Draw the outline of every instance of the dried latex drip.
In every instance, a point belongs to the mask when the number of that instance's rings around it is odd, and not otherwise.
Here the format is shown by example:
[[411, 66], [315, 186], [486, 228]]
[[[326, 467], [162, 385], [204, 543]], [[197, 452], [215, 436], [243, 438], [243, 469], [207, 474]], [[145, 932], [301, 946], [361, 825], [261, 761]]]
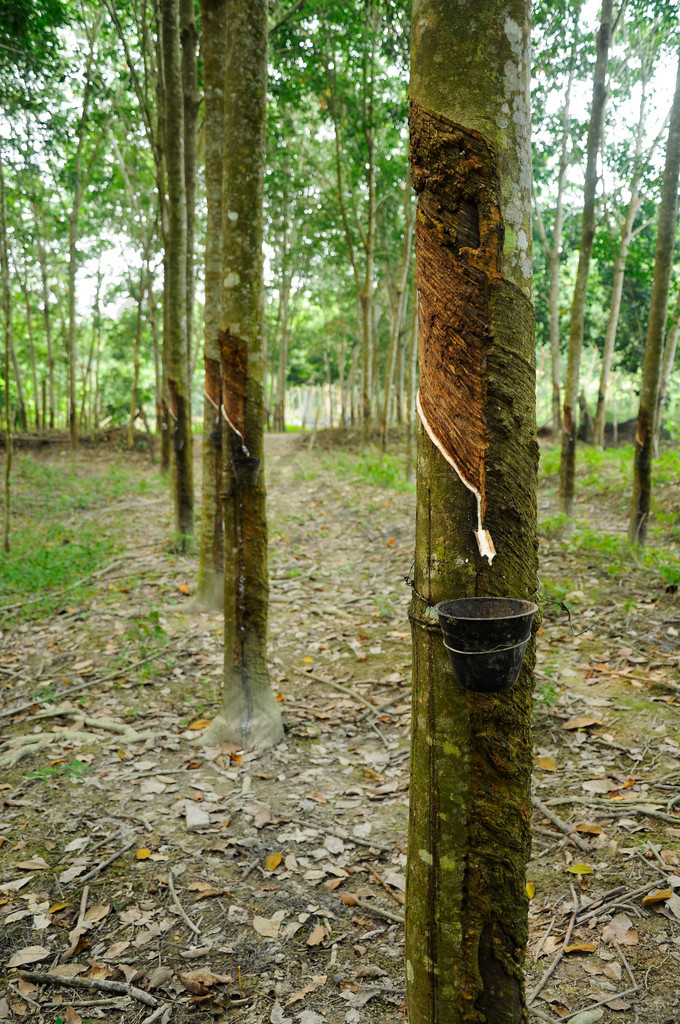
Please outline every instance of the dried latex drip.
[[474, 532], [480, 555], [487, 558], [491, 565], [496, 552], [490, 532], [484, 528], [482, 520], [482, 496], [480, 492], [463, 474], [456, 463], [436, 436], [427, 420], [421, 405], [419, 391], [416, 396], [416, 408], [422, 424], [430, 439], [446, 460], [452, 467], [465, 487], [475, 495], [477, 507], [477, 528]]

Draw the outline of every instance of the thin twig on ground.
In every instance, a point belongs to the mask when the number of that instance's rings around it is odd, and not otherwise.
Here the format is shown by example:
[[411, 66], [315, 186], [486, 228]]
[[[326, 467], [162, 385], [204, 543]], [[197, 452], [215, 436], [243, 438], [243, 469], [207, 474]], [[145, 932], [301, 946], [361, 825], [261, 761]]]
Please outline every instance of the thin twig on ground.
[[590, 852], [589, 844], [580, 837], [574, 830], [549, 808], [536, 796], [532, 793], [532, 804], [543, 816], [548, 818], [563, 834], [568, 835], [571, 840], [575, 843], [582, 852]]
[[78, 977], [68, 978], [46, 972], [20, 970], [19, 973], [24, 979], [44, 984], [55, 984], [70, 987], [91, 990], [96, 990], [130, 996], [136, 1000], [152, 1007], [158, 1006], [156, 998], [135, 986], [119, 982]]
[[576, 921], [578, 910], [578, 902], [574, 893], [574, 907], [569, 925], [562, 945], [556, 956], [528, 997], [527, 1004], [529, 1006], [533, 1003], [544, 987], [556, 969], [564, 955], [565, 948], [568, 946]]
[[124, 846], [109, 857], [100, 863], [83, 877], [77, 880], [80, 885], [94, 878], [103, 870], [127, 852], [137, 841], [136, 836], [129, 840]]
[[308, 678], [343, 693], [347, 695], [370, 710], [370, 711], [375, 716], [378, 708], [360, 694], [348, 687], [334, 681], [310, 672], [303, 671], [297, 673], [300, 678]]
[[397, 896], [379, 874], [371, 865], [367, 864], [366, 866], [368, 870], [388, 894], [392, 900], [401, 906], [403, 901]]
[[174, 884], [172, 869], [168, 873], [168, 886], [171, 897], [182, 919], [189, 928], [196, 934], [200, 936], [200, 929], [188, 916], [184, 910], [179, 900]]
[[547, 929], [543, 935], [539, 944], [533, 956], [533, 961], [537, 962], [539, 958], [546, 941], [550, 935], [555, 924], [557, 915], [554, 913]]
[[619, 999], [635, 993], [639, 991], [639, 986], [634, 986], [636, 987], [627, 989], [620, 993], [610, 993], [604, 998], [596, 1002], [592, 1003], [578, 1011], [574, 1011], [561, 1019], [563, 1021], [567, 1021], [581, 1013], [583, 1013], [607, 1004], [614, 999]]

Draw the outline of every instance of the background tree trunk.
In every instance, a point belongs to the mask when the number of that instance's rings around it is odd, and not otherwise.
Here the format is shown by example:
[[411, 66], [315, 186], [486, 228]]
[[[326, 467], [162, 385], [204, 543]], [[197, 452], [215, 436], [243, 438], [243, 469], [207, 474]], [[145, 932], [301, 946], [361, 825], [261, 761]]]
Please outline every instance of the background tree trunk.
[[2, 299], [4, 326], [4, 392], [5, 420], [5, 454], [3, 536], [3, 550], [7, 555], [10, 551], [11, 511], [11, 475], [13, 455], [13, 446], [11, 412], [11, 394], [12, 311], [7, 238], [7, 207], [3, 160], [2, 152], [0, 150], [0, 272], [2, 280]]
[[196, 599], [200, 606], [222, 608], [224, 589], [224, 558], [221, 498], [223, 428], [220, 410], [222, 388], [220, 355], [218, 341], [221, 296], [222, 256], [222, 162], [224, 119], [224, 92], [226, 59], [225, 50], [227, 0], [201, 0], [202, 50], [204, 94], [205, 174], [206, 183], [207, 213], [205, 252], [204, 353], [204, 422], [202, 452], [202, 497], [199, 564]]
[[560, 511], [571, 517], [573, 511], [576, 439], [576, 425], [575, 410], [578, 399], [580, 362], [583, 342], [586, 295], [589, 269], [595, 233], [595, 207], [598, 176], [597, 162], [603, 127], [606, 96], [606, 79], [611, 32], [612, 0], [602, 0], [600, 23], [597, 39], [597, 51], [593, 82], [593, 93], [587, 142], [587, 159], [585, 175], [582, 229], [577, 274], [571, 310], [568, 358], [564, 395], [562, 446], [560, 468]]
[[267, 72], [267, 0], [228, 0], [227, 12], [224, 139], [229, 141], [224, 150], [222, 295], [219, 340], [222, 362], [223, 388], [227, 440], [223, 450], [223, 513], [225, 529], [224, 650], [223, 708], [204, 736], [206, 744], [226, 739], [246, 747], [264, 748], [280, 742], [283, 733], [280, 709], [270, 687], [266, 656], [268, 597], [267, 538], [264, 471], [244, 477], [238, 468], [243, 459], [263, 461], [264, 366], [263, 361], [263, 198]]
[[183, 101], [178, 0], [160, 0], [165, 96], [165, 143], [168, 196], [168, 239], [166, 288], [167, 314], [167, 372], [169, 399], [169, 412], [172, 420], [173, 446], [175, 458], [174, 494], [175, 502], [175, 528], [179, 547], [184, 550], [186, 539], [193, 534], [193, 484], [191, 410], [188, 383], [187, 303], [186, 280], [186, 204], [184, 156]]
[[630, 543], [645, 545], [651, 502], [651, 471], [655, 416], [657, 412], [663, 343], [667, 312], [678, 204], [678, 183], [680, 175], [680, 67], [679, 63], [669, 128], [656, 249], [653, 284], [641, 387], [635, 448], [632, 504], [629, 528]]
[[668, 390], [675, 360], [680, 332], [680, 292], [679, 290], [676, 305], [669, 328], [664, 349], [663, 361], [660, 374], [659, 392], [655, 419], [654, 434], [654, 457], [658, 457], [658, 447], [661, 435]]
[[187, 393], [189, 404], [191, 400], [192, 368], [192, 347], [194, 332], [194, 309], [195, 277], [194, 266], [197, 172], [197, 125], [200, 100], [198, 83], [197, 52], [198, 31], [196, 26], [194, 0], [180, 0], [180, 36], [182, 60], [182, 76], [184, 123], [184, 165], [187, 219], [186, 244], [186, 315], [187, 361], [189, 372], [187, 380], [188, 389]]
[[[419, 297], [420, 383], [418, 406], [429, 426], [419, 432], [415, 581], [410, 613], [413, 638], [413, 715], [406, 913], [407, 1004], [410, 1024], [526, 1024], [523, 965], [529, 923], [524, 871], [530, 850], [533, 648], [528, 651], [519, 680], [510, 692], [498, 695], [467, 694], [453, 680], [433, 605], [443, 599], [481, 595], [531, 598], [537, 586], [535, 386], [534, 318], [531, 297], [531, 167], [529, 97], [529, 0], [466, 0], [453, 6], [445, 0], [417, 0], [414, 4], [410, 121], [412, 178], [419, 200], [416, 227], [416, 268]], [[461, 433], [436, 433], [433, 417], [439, 410]], [[462, 482], [461, 473], [471, 485], [474, 472], [479, 501]], [[446, 372], [455, 363], [456, 377]]]

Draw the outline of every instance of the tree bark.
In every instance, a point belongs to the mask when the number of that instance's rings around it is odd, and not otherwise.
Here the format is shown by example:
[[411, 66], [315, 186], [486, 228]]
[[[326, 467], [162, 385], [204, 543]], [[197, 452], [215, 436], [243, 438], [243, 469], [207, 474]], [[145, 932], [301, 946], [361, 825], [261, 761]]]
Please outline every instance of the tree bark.
[[55, 423], [55, 393], [54, 360], [52, 348], [52, 340], [47, 258], [45, 247], [45, 235], [44, 222], [39, 213], [38, 204], [34, 203], [33, 207], [39, 265], [41, 274], [43, 318], [48, 368], [49, 406], [49, 429], [53, 431]]
[[27, 331], [29, 343], [29, 355], [31, 367], [31, 377], [33, 389], [34, 407], [34, 416], [35, 428], [37, 432], [40, 430], [40, 418], [39, 395], [37, 371], [31, 307], [30, 294], [27, 280], [21, 277], [20, 282], [24, 297], [26, 312]]
[[597, 162], [603, 127], [606, 98], [606, 79], [611, 32], [612, 0], [602, 0], [593, 83], [593, 93], [587, 142], [587, 159], [585, 175], [582, 229], [577, 274], [571, 310], [568, 360], [564, 393], [562, 446], [561, 454], [559, 507], [562, 513], [571, 516], [573, 512], [576, 440], [576, 423], [575, 410], [578, 399], [580, 362], [583, 344], [585, 309], [588, 275], [595, 233], [595, 209], [598, 174]]
[[223, 515], [225, 532], [224, 643], [224, 684], [222, 709], [203, 738], [209, 744], [225, 740], [260, 749], [279, 743], [283, 735], [281, 712], [270, 686], [266, 654], [268, 600], [267, 535], [264, 472], [256, 473], [256, 463], [263, 461], [263, 210], [267, 68], [267, 0], [228, 0], [227, 11], [224, 138], [230, 140], [223, 153], [224, 190], [223, 195], [222, 291], [219, 340], [222, 363], [223, 403], [227, 439], [223, 449]]
[[188, 538], [193, 534], [193, 483], [191, 411], [188, 382], [188, 361], [186, 286], [186, 196], [184, 174], [184, 140], [179, 15], [178, 0], [160, 0], [165, 102], [165, 145], [168, 195], [167, 274], [166, 280], [167, 308], [167, 369], [169, 412], [172, 422], [172, 444], [174, 455], [175, 526], [178, 546], [184, 550]]
[[199, 564], [196, 599], [201, 607], [222, 608], [224, 593], [224, 558], [221, 495], [223, 430], [220, 411], [222, 387], [220, 354], [218, 342], [220, 315], [222, 264], [222, 158], [224, 121], [225, 49], [227, 0], [201, 0], [201, 49], [203, 65], [204, 100], [205, 170], [207, 209], [205, 252], [204, 345], [204, 406], [202, 458], [202, 496]]
[[646, 79], [643, 78], [636, 138], [636, 145], [633, 174], [630, 186], [630, 198], [621, 232], [618, 251], [615, 260], [609, 313], [604, 344], [594, 428], [595, 444], [604, 449], [604, 442], [606, 415], [606, 396], [612, 367], [622, 296], [628, 250], [633, 237], [634, 222], [641, 205], [640, 187], [641, 177], [647, 162], [642, 160], [642, 148], [645, 123], [646, 99]]
[[570, 135], [569, 114], [571, 93], [574, 77], [574, 61], [572, 61], [567, 83], [562, 113], [562, 134], [560, 146], [560, 156], [556, 192], [554, 223], [551, 244], [545, 233], [538, 203], [536, 204], [539, 233], [546, 252], [550, 285], [548, 303], [552, 381], [552, 422], [553, 440], [559, 437], [562, 419], [560, 398], [561, 384], [559, 305], [560, 262], [562, 253], [563, 213], [564, 188], [568, 163], [568, 146]]
[[139, 387], [140, 353], [143, 319], [142, 314], [147, 278], [147, 268], [143, 267], [140, 276], [137, 298], [136, 324], [135, 337], [133, 349], [133, 376], [128, 424], [127, 448], [131, 451], [134, 447], [134, 425], [137, 417], [139, 404]]
[[413, 225], [415, 213], [410, 204], [410, 181], [407, 180], [404, 199], [404, 235], [395, 298], [391, 312], [390, 333], [385, 376], [381, 428], [382, 452], [386, 451], [387, 437], [388, 415], [394, 387], [394, 375], [397, 357], [397, 350], [405, 316], [407, 300], [407, 287], [411, 258]]
[[659, 218], [651, 301], [641, 387], [635, 448], [632, 503], [629, 527], [630, 542], [643, 546], [646, 540], [651, 503], [651, 472], [655, 417], [657, 413], [664, 332], [667, 317], [668, 301], [678, 203], [678, 183], [680, 175], [680, 67], [679, 63], [669, 128]]
[[418, 347], [418, 299], [417, 292], [414, 288], [412, 299], [411, 321], [408, 339], [408, 380], [406, 410], [406, 422], [407, 426], [406, 443], [406, 475], [409, 482], [413, 481], [415, 477], [415, 463], [414, 452], [415, 430], [414, 420], [416, 411], [415, 405]]
[[661, 369], [658, 399], [654, 430], [654, 445], [653, 456], [658, 457], [658, 450], [663, 424], [663, 419], [666, 403], [668, 390], [675, 360], [680, 332], [680, 292], [679, 290], [676, 305], [668, 332], [664, 349], [663, 361]]
[[0, 148], [0, 273], [2, 280], [2, 299], [4, 326], [4, 385], [5, 425], [5, 455], [3, 527], [3, 550], [7, 555], [10, 551], [11, 513], [11, 476], [13, 456], [13, 447], [10, 392], [11, 386], [12, 310], [7, 238], [7, 210], [3, 155]]
[[197, 124], [200, 101], [198, 81], [197, 52], [198, 33], [196, 25], [194, 0], [180, 0], [180, 36], [182, 59], [182, 77], [184, 124], [184, 166], [186, 201], [186, 264], [186, 312], [187, 364], [189, 368], [187, 397], [190, 404], [192, 373], [192, 343], [194, 332], [194, 305], [195, 283], [194, 258], [195, 242], [197, 172]]
[[535, 383], [534, 317], [531, 296], [531, 204], [529, 0], [464, 0], [454, 7], [446, 0], [414, 0], [410, 126], [412, 178], [419, 199], [416, 226], [416, 270], [419, 295], [420, 388], [417, 405], [423, 426], [419, 434], [414, 593], [410, 610], [413, 640], [413, 721], [406, 910], [407, 1005], [410, 1024], [527, 1024], [522, 967], [529, 926], [525, 871], [530, 849], [533, 653], [531, 644], [518, 681], [510, 692], [494, 695], [467, 694], [453, 680], [433, 605], [443, 599], [481, 595], [530, 598], [537, 586]]

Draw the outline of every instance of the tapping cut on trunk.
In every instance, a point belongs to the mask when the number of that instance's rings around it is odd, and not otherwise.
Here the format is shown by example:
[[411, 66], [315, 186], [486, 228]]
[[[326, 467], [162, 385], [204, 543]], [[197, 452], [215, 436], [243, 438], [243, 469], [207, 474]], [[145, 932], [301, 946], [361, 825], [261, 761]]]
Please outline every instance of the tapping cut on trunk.
[[228, 328], [218, 331], [218, 341], [222, 362], [222, 376], [223, 410], [225, 418], [232, 429], [243, 441], [245, 430], [245, 415], [247, 380], [247, 342]]
[[489, 445], [486, 417], [486, 361], [493, 339], [490, 311], [495, 285], [500, 281], [504, 235], [500, 206], [500, 185], [493, 155], [483, 137], [413, 103], [410, 112], [413, 184], [419, 199], [416, 227], [417, 281], [419, 296], [419, 338], [420, 384], [417, 407], [421, 422], [433, 443], [476, 498], [476, 538], [480, 554], [491, 562], [496, 553], [490, 533], [483, 527], [486, 505], [486, 461]]

